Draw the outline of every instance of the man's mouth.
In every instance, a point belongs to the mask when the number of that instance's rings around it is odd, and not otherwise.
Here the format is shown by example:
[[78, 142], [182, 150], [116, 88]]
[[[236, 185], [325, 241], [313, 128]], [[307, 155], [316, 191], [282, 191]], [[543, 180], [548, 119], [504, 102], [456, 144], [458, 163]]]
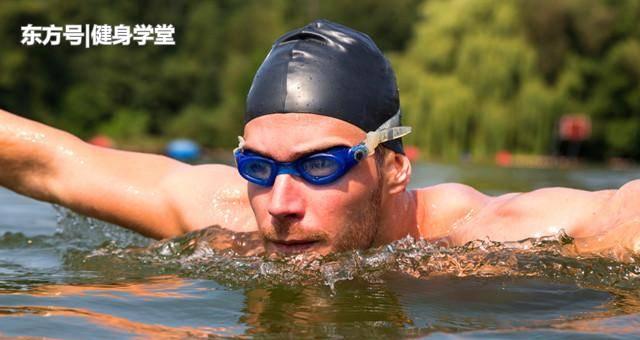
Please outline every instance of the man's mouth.
[[321, 243], [319, 240], [268, 240], [275, 248], [276, 252], [286, 254], [297, 254], [301, 253], [306, 252], [317, 246]]

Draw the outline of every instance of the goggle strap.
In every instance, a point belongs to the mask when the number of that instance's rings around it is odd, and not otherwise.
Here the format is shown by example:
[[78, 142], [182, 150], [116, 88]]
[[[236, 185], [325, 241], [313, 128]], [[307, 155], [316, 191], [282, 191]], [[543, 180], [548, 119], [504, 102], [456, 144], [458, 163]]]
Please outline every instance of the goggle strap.
[[375, 148], [382, 143], [400, 138], [408, 134], [412, 131], [411, 127], [401, 126], [397, 126], [399, 127], [394, 127], [376, 131], [368, 132], [366, 138], [365, 143], [369, 156], [375, 152]]
[[[412, 131], [411, 127], [399, 126], [400, 122], [401, 111], [399, 109], [397, 113], [381, 125], [374, 131], [368, 132], [364, 143], [367, 149], [368, 155], [372, 155], [375, 151], [375, 148], [382, 143], [400, 138], [408, 134]], [[234, 153], [239, 150], [242, 151], [245, 144], [245, 140], [242, 136], [238, 136], [238, 147], [234, 149]]]
[[375, 131], [379, 131], [393, 127], [397, 127], [400, 126], [401, 111], [399, 108], [396, 113], [390, 118], [382, 124]]
[[245, 141], [243, 137], [242, 136], [238, 136], [238, 145], [233, 151], [234, 153], [238, 151], [242, 151], [245, 144]]

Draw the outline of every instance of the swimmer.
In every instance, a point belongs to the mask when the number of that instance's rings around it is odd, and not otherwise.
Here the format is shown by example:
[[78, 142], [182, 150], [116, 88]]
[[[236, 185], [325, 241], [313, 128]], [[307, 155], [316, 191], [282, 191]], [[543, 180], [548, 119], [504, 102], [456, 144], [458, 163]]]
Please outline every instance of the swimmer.
[[466, 185], [447, 183], [414, 190], [407, 189], [411, 176], [411, 165], [403, 151], [402, 138], [412, 130], [401, 124], [399, 94], [394, 73], [388, 61], [368, 36], [347, 27], [324, 20], [319, 20], [285, 34], [276, 40], [256, 74], [247, 97], [243, 133], [234, 152], [237, 167], [215, 164], [192, 166], [158, 155], [122, 151], [92, 146], [65, 132], [0, 110], [0, 185], [27, 196], [65, 206], [79, 213], [117, 224], [153, 238], [169, 238], [214, 225], [236, 232], [257, 232], [269, 253], [294, 254], [308, 251], [321, 254], [380, 246], [408, 236], [457, 245], [478, 239], [507, 241], [557, 233], [560, 229], [581, 242], [579, 253], [621, 249], [636, 252], [640, 246], [640, 181], [632, 181], [618, 189], [592, 192], [563, 188], [546, 188], [527, 193], [512, 193], [495, 197], [486, 195]]

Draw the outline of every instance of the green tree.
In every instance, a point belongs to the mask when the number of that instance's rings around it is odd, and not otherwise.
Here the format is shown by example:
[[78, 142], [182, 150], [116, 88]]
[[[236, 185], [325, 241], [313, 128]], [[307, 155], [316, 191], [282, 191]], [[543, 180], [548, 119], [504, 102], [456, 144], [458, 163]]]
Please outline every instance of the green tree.
[[536, 69], [536, 52], [528, 42], [520, 17], [516, 1], [428, 1], [422, 9], [423, 18], [416, 26], [416, 33], [406, 52], [394, 59], [400, 74], [399, 80], [407, 121], [416, 122], [416, 136], [409, 140], [428, 150], [429, 155], [454, 160], [464, 153], [471, 152], [475, 157], [485, 158], [504, 148], [516, 151], [541, 152], [548, 146], [539, 136], [548, 136], [559, 111], [552, 92], [542, 80]]

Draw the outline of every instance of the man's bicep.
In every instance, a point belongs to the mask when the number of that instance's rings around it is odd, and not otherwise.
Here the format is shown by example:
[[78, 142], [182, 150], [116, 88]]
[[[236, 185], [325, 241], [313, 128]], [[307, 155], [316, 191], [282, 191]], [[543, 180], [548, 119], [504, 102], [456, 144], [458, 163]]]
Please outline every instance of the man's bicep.
[[497, 209], [499, 215], [512, 216], [511, 223], [515, 225], [521, 225], [522, 231], [531, 230], [529, 237], [549, 235], [563, 230], [571, 236], [580, 237], [600, 233], [602, 228], [612, 217], [612, 199], [617, 193], [613, 190], [589, 191], [558, 187], [540, 189], [527, 193], [520, 194], [505, 202], [504, 206]]
[[80, 213], [114, 223], [152, 237], [161, 238], [180, 234], [180, 227], [176, 217], [170, 208], [170, 202], [164, 194], [160, 186], [164, 178], [176, 171], [191, 166], [159, 155], [130, 152], [100, 148], [89, 145], [78, 145], [67, 154], [61, 154], [56, 161], [56, 174], [49, 185], [53, 197], [53, 201]]

